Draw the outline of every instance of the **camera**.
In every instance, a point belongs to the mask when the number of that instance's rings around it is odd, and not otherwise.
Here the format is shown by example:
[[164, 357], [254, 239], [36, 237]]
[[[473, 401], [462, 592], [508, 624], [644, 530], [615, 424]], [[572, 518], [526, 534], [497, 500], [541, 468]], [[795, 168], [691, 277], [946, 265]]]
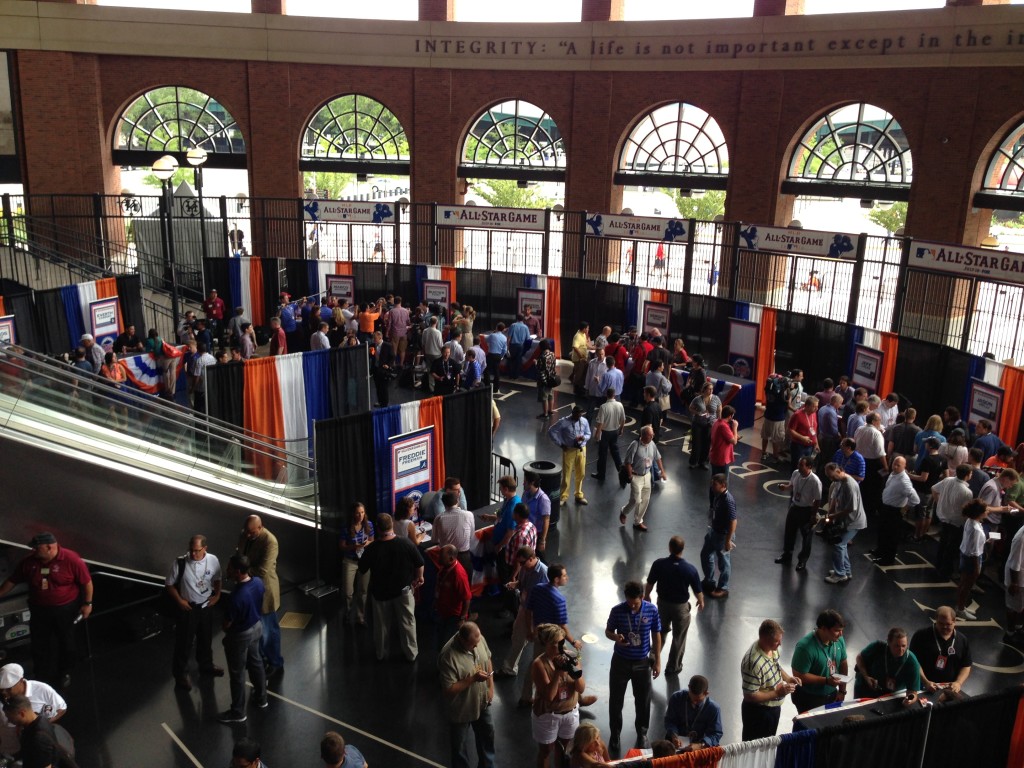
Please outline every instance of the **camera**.
[[570, 679], [577, 680], [582, 676], [583, 672], [580, 666], [580, 655], [578, 650], [571, 643], [567, 645], [565, 637], [559, 642], [559, 654], [554, 661], [554, 665], [556, 669], [566, 672]]

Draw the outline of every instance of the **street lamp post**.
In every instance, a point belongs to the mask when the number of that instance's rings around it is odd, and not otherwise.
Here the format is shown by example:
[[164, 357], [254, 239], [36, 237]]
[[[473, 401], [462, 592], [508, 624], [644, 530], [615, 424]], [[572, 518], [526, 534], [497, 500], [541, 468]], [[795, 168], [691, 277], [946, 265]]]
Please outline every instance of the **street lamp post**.
[[200, 234], [202, 253], [202, 262], [204, 265], [207, 255], [207, 233], [205, 229], [205, 214], [203, 200], [203, 166], [207, 160], [207, 151], [196, 146], [187, 151], [186, 159], [193, 168], [194, 172], [194, 180], [197, 192], [199, 207]]
[[176, 258], [174, 245], [172, 216], [173, 210], [173, 186], [172, 178], [178, 166], [177, 160], [172, 155], [166, 155], [157, 159], [152, 166], [152, 172], [161, 182], [162, 193], [163, 237], [166, 262], [170, 269], [172, 301], [173, 333], [177, 334], [179, 323], [179, 302], [178, 279], [176, 267]]

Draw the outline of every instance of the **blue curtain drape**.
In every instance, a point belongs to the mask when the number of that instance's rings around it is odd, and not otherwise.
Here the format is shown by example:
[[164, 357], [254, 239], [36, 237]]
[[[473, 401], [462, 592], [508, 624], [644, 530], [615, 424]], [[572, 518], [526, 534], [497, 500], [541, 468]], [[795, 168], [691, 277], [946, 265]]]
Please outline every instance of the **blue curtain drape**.
[[[640, 310], [639, 303], [639, 289], [633, 285], [626, 288], [626, 302], [624, 324], [626, 328], [633, 325], [640, 326], [640, 321], [639, 314]], [[596, 335], [594, 327], [591, 329], [592, 335]], [[597, 330], [601, 327], [598, 323]]]
[[814, 768], [815, 762], [815, 756], [818, 734], [816, 730], [808, 730], [781, 735], [781, 744], [777, 747], [775, 768]]
[[426, 266], [422, 265], [417, 265], [415, 268], [416, 292], [415, 301], [409, 301], [409, 307], [414, 306], [424, 295], [423, 282], [428, 279], [428, 271]]
[[318, 261], [305, 261], [308, 274], [307, 280], [310, 293], [320, 293], [326, 289], [326, 286], [320, 286], [320, 279]]
[[385, 408], [375, 409], [372, 413], [372, 422], [374, 441], [374, 459], [376, 483], [376, 504], [378, 513], [382, 512], [393, 513], [390, 477], [390, 452], [388, 438], [400, 434], [401, 430], [400, 406], [396, 405]]
[[330, 376], [330, 350], [317, 350], [302, 353], [302, 360], [306, 411], [310, 441], [310, 448], [312, 452], [313, 421], [329, 418], [331, 413], [329, 392]]
[[750, 305], [746, 302], [735, 302], [735, 312], [734, 317], [740, 320], [749, 321], [750, 317]]
[[60, 290], [61, 301], [63, 305], [72, 347], [78, 346], [80, 338], [86, 331], [82, 318], [81, 304], [77, 285], [63, 286]]
[[853, 371], [855, 352], [855, 348], [857, 344], [863, 344], [864, 340], [864, 328], [860, 326], [853, 326], [850, 336], [850, 345], [848, 353], [848, 360], [846, 368], [847, 371]]
[[[241, 276], [242, 262], [240, 258], [234, 259], [226, 259], [228, 288], [229, 295], [226, 297], [220, 297], [225, 300], [226, 310], [226, 314], [229, 318], [234, 315], [234, 308], [238, 306], [244, 306], [244, 300], [242, 294], [242, 285]], [[248, 261], [244, 268], [249, 269]], [[250, 321], [255, 323], [256, 321], [250, 317]]]
[[970, 381], [973, 377], [984, 381], [985, 367], [987, 362], [985, 358], [978, 356], [971, 356], [968, 363], [967, 380], [965, 385], [961, 407], [961, 414], [967, 414], [970, 410]]

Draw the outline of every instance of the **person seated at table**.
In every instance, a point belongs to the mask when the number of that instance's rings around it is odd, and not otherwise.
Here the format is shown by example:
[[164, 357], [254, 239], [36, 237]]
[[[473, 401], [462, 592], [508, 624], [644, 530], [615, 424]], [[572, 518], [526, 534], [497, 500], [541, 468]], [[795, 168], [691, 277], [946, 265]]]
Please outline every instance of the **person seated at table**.
[[709, 682], [705, 676], [696, 675], [690, 678], [687, 690], [677, 691], [670, 697], [664, 720], [666, 734], [665, 738], [673, 744], [673, 754], [679, 747], [683, 753], [719, 745], [723, 734], [723, 729], [720, 706], [709, 697]]
[[875, 698], [893, 693], [899, 690], [905, 690], [909, 693], [916, 692], [922, 688], [920, 664], [914, 653], [909, 650], [909, 642], [907, 633], [903, 628], [895, 627], [888, 632], [887, 641], [873, 641], [857, 655], [855, 668], [856, 676], [854, 691], [855, 698]]
[[436, 493], [429, 508], [424, 510], [420, 509], [420, 518], [428, 521], [432, 521], [446, 509], [443, 500], [443, 493], [449, 491], [456, 493], [459, 498], [459, 508], [469, 511], [467, 500], [459, 478], [450, 476], [445, 479], [443, 488]]
[[666, 740], [658, 740], [652, 743], [652, 759], [667, 757], [677, 754], [676, 746], [670, 741]]
[[397, 538], [407, 538], [418, 546], [422, 542], [424, 535], [412, 520], [417, 501], [411, 496], [405, 496], [396, 504], [394, 520], [394, 531]]
[[607, 765], [611, 759], [609, 752], [603, 741], [599, 728], [591, 723], [582, 723], [576, 728], [571, 748], [570, 768], [591, 768], [595, 766], [599, 768]]

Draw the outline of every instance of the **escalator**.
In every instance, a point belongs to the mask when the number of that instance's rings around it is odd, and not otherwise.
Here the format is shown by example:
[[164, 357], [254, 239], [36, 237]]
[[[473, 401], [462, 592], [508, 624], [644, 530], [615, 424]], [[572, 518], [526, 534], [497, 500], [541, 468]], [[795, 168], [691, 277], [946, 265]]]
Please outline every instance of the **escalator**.
[[231, 552], [245, 516], [258, 513], [280, 541], [282, 555], [279, 568], [283, 580], [295, 583], [312, 577], [316, 548], [314, 469], [306, 441], [293, 445], [246, 432], [163, 400], [133, 391], [119, 391], [102, 378], [80, 372], [67, 364], [7, 345], [0, 352], [0, 484], [4, 514], [0, 514], [0, 542], [21, 547], [39, 530], [52, 530], [61, 542], [80, 553], [93, 565], [150, 578], [163, 574], [172, 558], [185, 549], [188, 537], [199, 532], [209, 537], [211, 552]]

